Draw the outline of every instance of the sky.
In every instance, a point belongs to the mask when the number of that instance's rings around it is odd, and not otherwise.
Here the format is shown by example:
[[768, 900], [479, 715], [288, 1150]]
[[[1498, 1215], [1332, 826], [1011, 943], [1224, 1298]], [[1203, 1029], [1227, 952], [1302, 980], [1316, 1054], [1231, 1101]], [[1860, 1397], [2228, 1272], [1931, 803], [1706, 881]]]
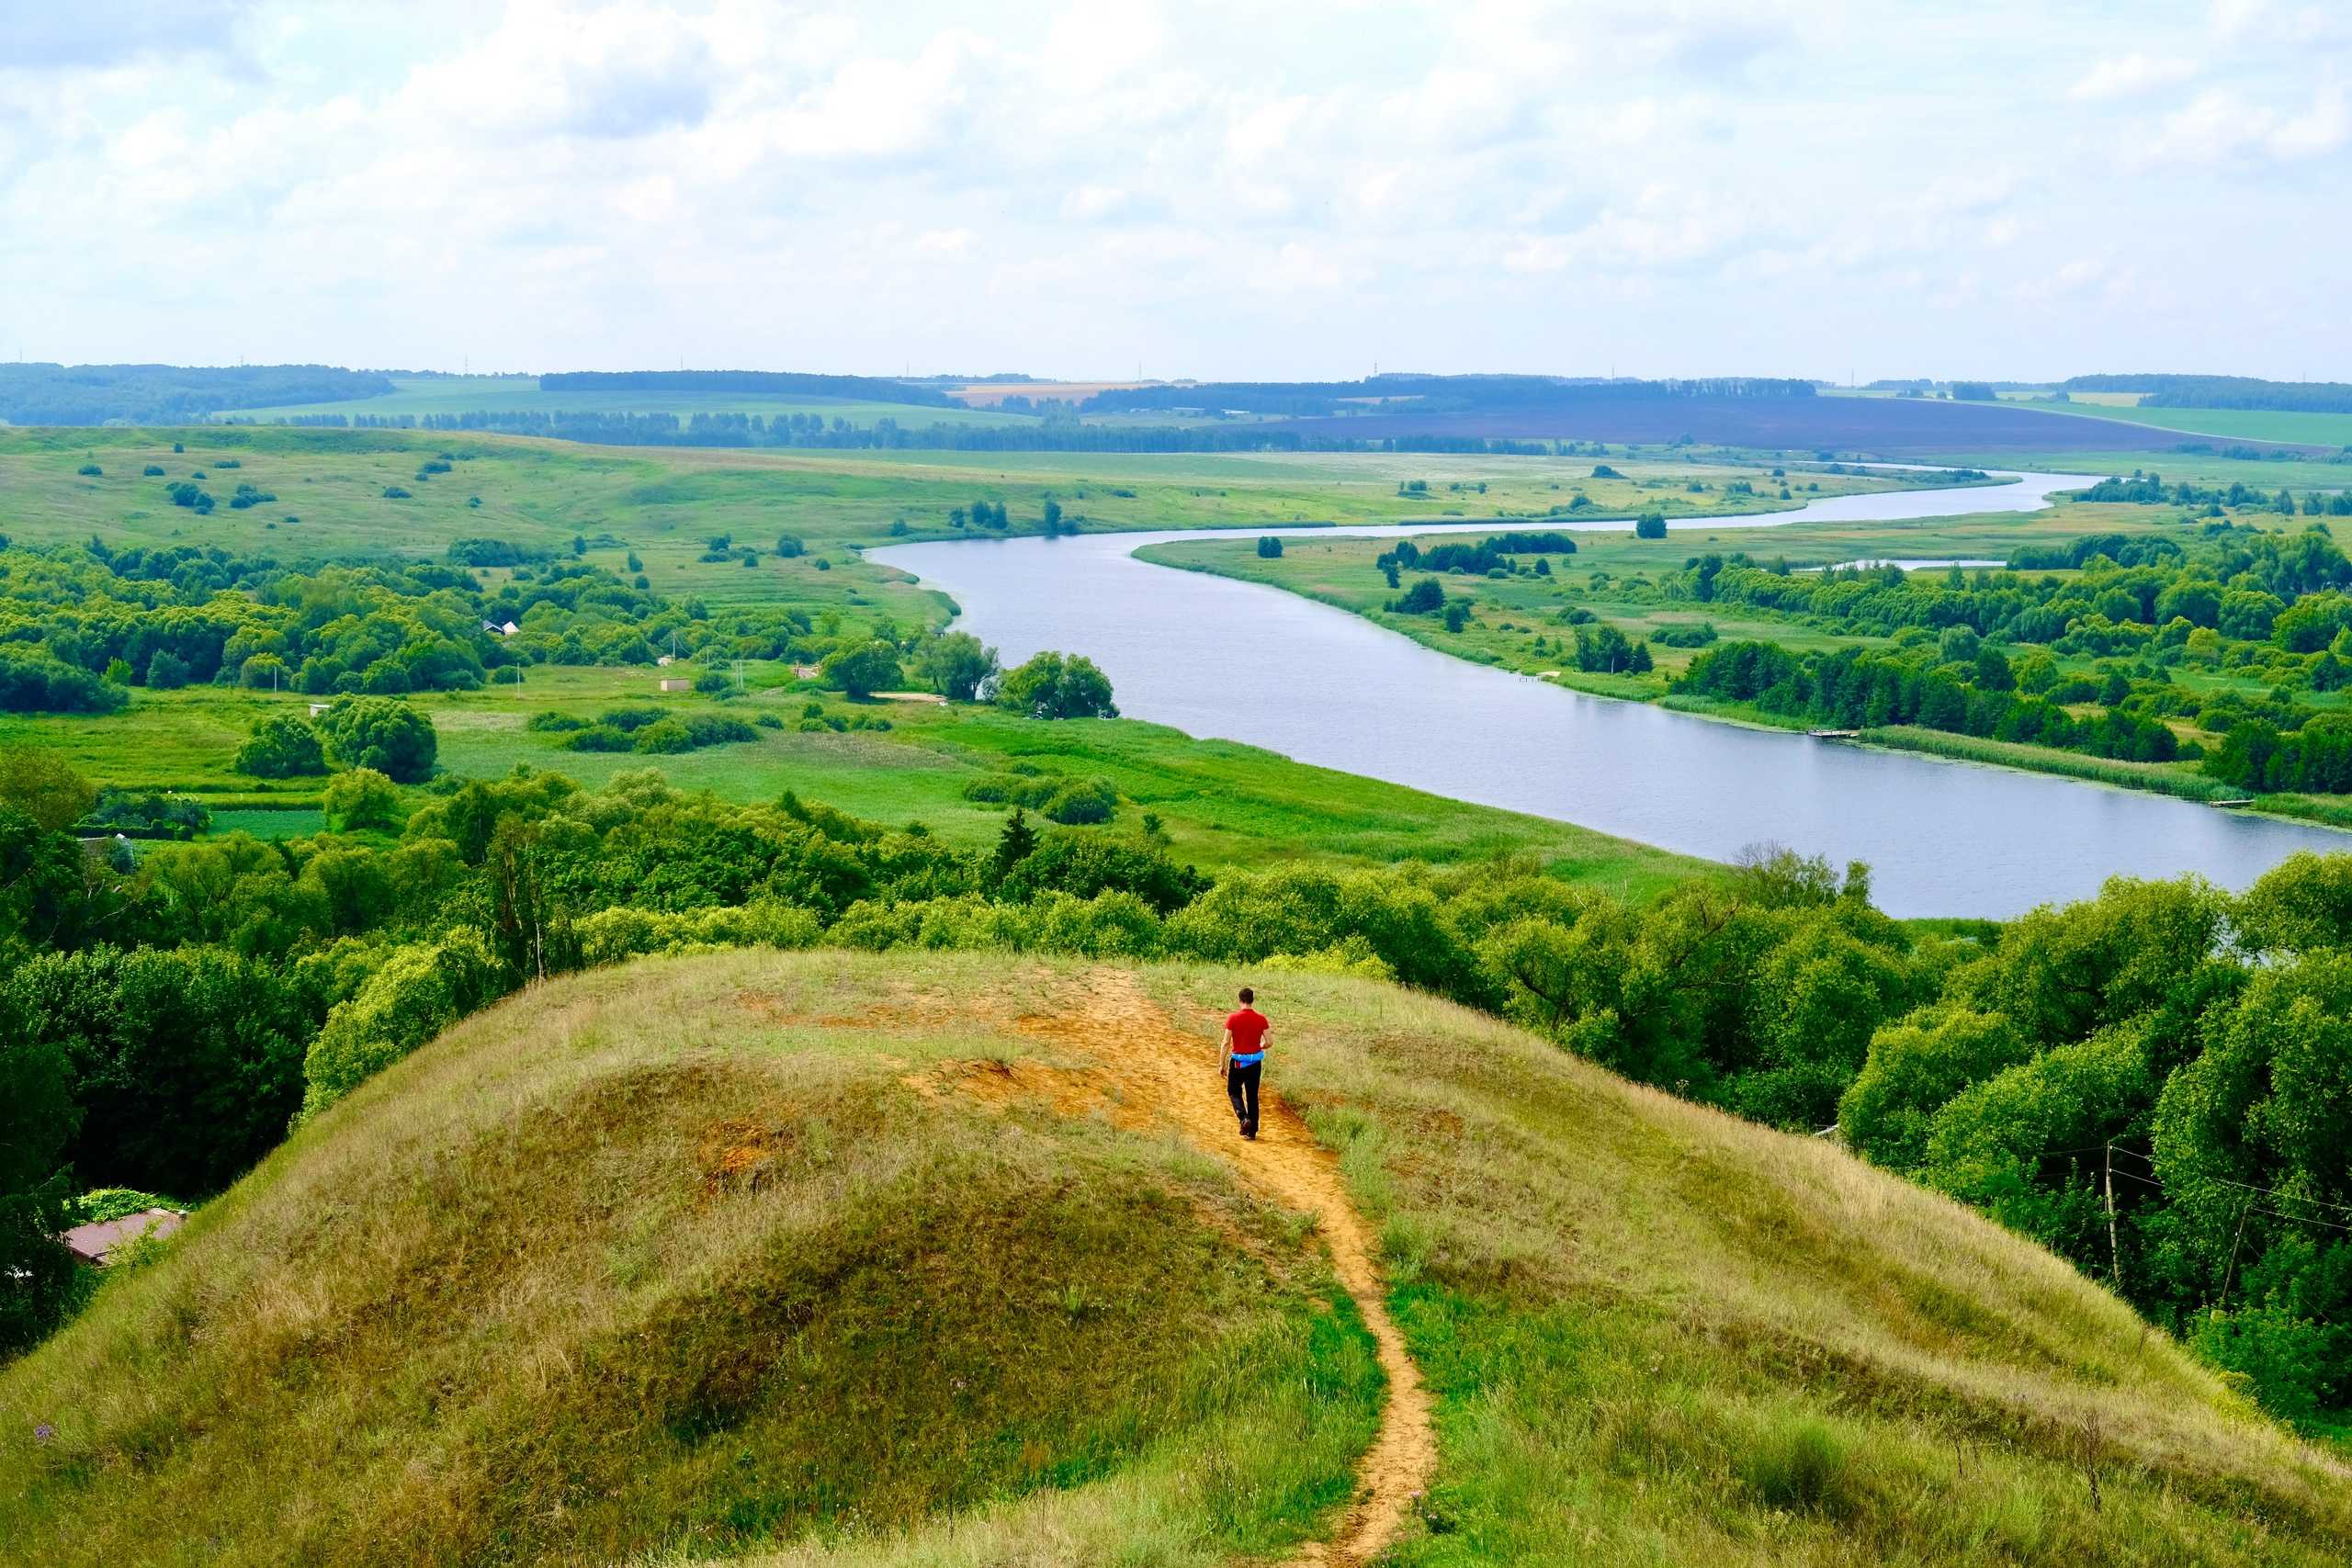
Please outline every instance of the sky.
[[2153, 368], [2351, 380], [2352, 5], [2278, 0], [1659, 0], [926, 5], [827, 8], [727, 0], [410, 0], [406, 5], [0, 0], [0, 358], [524, 371], [679, 367], [1114, 378], [1315, 378], [1386, 370], [2019, 378]]

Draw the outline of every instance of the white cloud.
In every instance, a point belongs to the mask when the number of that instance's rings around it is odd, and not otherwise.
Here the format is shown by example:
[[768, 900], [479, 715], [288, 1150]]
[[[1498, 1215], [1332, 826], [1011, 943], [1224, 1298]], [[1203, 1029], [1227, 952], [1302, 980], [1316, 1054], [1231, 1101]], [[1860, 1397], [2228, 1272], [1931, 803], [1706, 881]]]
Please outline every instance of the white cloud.
[[[264, 357], [442, 365], [463, 344], [517, 365], [661, 363], [702, 351], [747, 363], [1102, 367], [1101, 355], [1225, 375], [1359, 368], [1374, 322], [1385, 357], [1453, 367], [1589, 368], [1544, 356], [1613, 352], [1653, 371], [1718, 369], [1728, 342], [1749, 365], [1810, 366], [1823, 343], [1860, 342], [1918, 367], [1964, 316], [1956, 300], [2052, 302], [2025, 333], [1991, 312], [1954, 339], [1977, 364], [2007, 344], [2028, 359], [2075, 351], [2058, 323], [2080, 319], [2089, 361], [2144, 341], [2150, 301], [2212, 299], [2239, 283], [2229, 246], [2171, 246], [2099, 269], [2114, 231], [2175, 232], [2185, 210], [2217, 232], [2256, 232], [2291, 211], [2311, 235], [2264, 262], [2277, 321], [2299, 321], [2297, 347], [2352, 354], [2335, 306], [2352, 64], [2341, 7], [2281, 3], [2139, 19], [2124, 53], [2103, 19], [1992, 0], [1920, 28], [1882, 28], [1853, 0], [1299, 0], [1284, 7], [1039, 0], [1022, 11], [928, 1], [786, 11], [765, 0], [415, 0], [400, 9], [186, 2], [153, 11], [154, 49], [107, 36], [106, 7], [48, 8], [0, 62], [0, 345], [66, 358]], [[2017, 70], [2020, 37], [2067, 75]], [[1941, 325], [1913, 310], [1923, 298], [1952, 306]]]
[[2136, 96], [2186, 83], [2197, 73], [2196, 64], [2184, 59], [2155, 57], [2136, 51], [2121, 56], [2101, 60], [2069, 89], [2068, 97], [2079, 101], [2100, 101]]

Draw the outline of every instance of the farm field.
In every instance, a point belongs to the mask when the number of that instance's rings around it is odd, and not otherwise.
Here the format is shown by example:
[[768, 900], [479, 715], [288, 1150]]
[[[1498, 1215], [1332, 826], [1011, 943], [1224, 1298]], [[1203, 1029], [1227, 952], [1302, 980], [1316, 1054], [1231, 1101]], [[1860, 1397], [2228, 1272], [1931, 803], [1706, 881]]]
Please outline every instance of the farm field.
[[2134, 398], [2132, 402], [2102, 403], [2086, 410], [2078, 405], [2096, 394], [2080, 394], [2071, 405], [2042, 401], [2019, 401], [2016, 406], [2076, 418], [2094, 417], [2177, 433], [2178, 438], [2208, 437], [2219, 440], [2290, 444], [2338, 448], [2352, 447], [2352, 413], [2312, 412], [2288, 411], [2150, 407], [2137, 401], [2135, 394], [2110, 394], [2118, 398]]
[[1770, 450], [1909, 457], [1960, 451], [2006, 454], [2000, 460], [2022, 462], [2046, 453], [2097, 446], [2113, 450], [2162, 451], [2181, 439], [2177, 434], [2152, 428], [2140, 431], [1999, 404], [1854, 397], [1784, 398], [1723, 397], [1580, 399], [1527, 411], [1417, 414], [1386, 412], [1291, 421], [1286, 427], [1301, 433], [1367, 440], [1409, 435], [1474, 438], [1547, 438], [1659, 445], [1687, 437], [1702, 444]]
[[454, 416], [470, 412], [515, 413], [578, 412], [674, 414], [684, 421], [695, 413], [804, 414], [868, 425], [887, 417], [905, 425], [997, 425], [1024, 423], [1029, 416], [998, 413], [985, 409], [750, 393], [662, 390], [622, 391], [541, 390], [537, 377], [392, 377], [396, 390], [390, 395], [366, 399], [224, 411], [218, 419], [269, 422], [322, 415], [391, 417]]

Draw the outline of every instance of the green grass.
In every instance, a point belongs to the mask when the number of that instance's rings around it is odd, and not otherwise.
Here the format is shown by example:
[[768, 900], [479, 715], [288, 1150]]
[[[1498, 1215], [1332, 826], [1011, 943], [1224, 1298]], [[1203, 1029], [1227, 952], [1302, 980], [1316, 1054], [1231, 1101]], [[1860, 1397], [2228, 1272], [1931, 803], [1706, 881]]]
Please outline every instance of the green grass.
[[2078, 416], [2109, 419], [2134, 424], [2180, 432], [2185, 439], [2211, 438], [2217, 441], [2260, 442], [2338, 447], [2352, 446], [2352, 414], [2258, 410], [2179, 408], [2017, 400], [2016, 406]]
[[[1022, 1050], [978, 1016], [940, 1021], [933, 985], [991, 986], [988, 960], [909, 976], [884, 964], [738, 956], [654, 970], [603, 972], [481, 1014], [300, 1133], [251, 1178], [201, 1212], [157, 1263], [109, 1279], [80, 1320], [0, 1377], [11, 1441], [0, 1456], [0, 1536], [28, 1562], [362, 1562], [611, 1561], [658, 1548], [717, 1551], [809, 1531], [899, 1528], [985, 1502], [1074, 1488], [1146, 1463], [1193, 1477], [1180, 1523], [1224, 1553], [1282, 1548], [1344, 1497], [1380, 1393], [1367, 1336], [1290, 1221], [1195, 1153], [1098, 1122], [1014, 1111], [908, 1081], [933, 1063]], [[47, 1447], [21, 1436], [44, 1420], [58, 1433]]]
[[2200, 802], [2243, 798], [2243, 791], [2205, 775], [2194, 763], [2120, 761], [2028, 744], [1990, 739], [1910, 726], [1895, 726], [1866, 729], [1861, 738], [1868, 744], [1965, 761], [2020, 768], [2120, 787], [2143, 790]]
[[[540, 987], [457, 1027], [310, 1125], [145, 1264], [110, 1278], [74, 1325], [0, 1376], [0, 1423], [55, 1425], [53, 1442], [0, 1444], [0, 1532], [28, 1562], [745, 1562], [759, 1564], [1205, 1563], [1274, 1556], [1331, 1530], [1381, 1393], [1364, 1338], [1301, 1223], [1158, 1124], [1148, 1100], [1087, 1099], [1080, 1051], [1117, 1052], [1129, 1014], [1096, 1015], [1099, 970], [990, 954], [744, 953], [646, 962]], [[1204, 1043], [1236, 983], [1257, 980], [1281, 1041], [1270, 1083], [1305, 1115], [1382, 1245], [1389, 1303], [1434, 1397], [1438, 1469], [1386, 1560], [1406, 1568], [1607, 1562], [1754, 1564], [2325, 1564], [2352, 1530], [2352, 1472], [2292, 1439], [2105, 1291], [2026, 1241], [1815, 1140], [1780, 1134], [1623, 1081], [1487, 1017], [1361, 979], [1165, 966], [1136, 975], [1162, 1027]]]
[[[1132, 837], [1147, 811], [1159, 815], [1176, 857], [1210, 869], [1306, 858], [1364, 864], [1530, 855], [1566, 879], [1639, 899], [1707, 869], [1707, 863], [1568, 824], [1455, 801], [1382, 782], [1295, 762], [1270, 751], [1130, 720], [1035, 722], [986, 707], [905, 702], [858, 704], [796, 683], [758, 689], [741, 700], [653, 693], [651, 671], [605, 668], [536, 671], [526, 685], [412, 699], [435, 720], [444, 770], [469, 776], [501, 776], [518, 764], [564, 773], [593, 788], [624, 770], [656, 765], [676, 784], [739, 801], [774, 800], [787, 788], [874, 821], [922, 824], [959, 845], [993, 841], [1004, 808], [966, 800], [964, 786], [1016, 761], [1055, 772], [1110, 778], [1124, 798], [1117, 821], [1102, 831]], [[29, 742], [57, 753], [99, 784], [198, 794], [214, 807], [214, 831], [243, 830], [272, 838], [318, 831], [321, 780], [256, 781], [228, 771], [236, 747], [264, 714], [307, 711], [308, 698], [203, 686], [172, 694], [139, 690], [123, 714], [0, 717], [0, 746]], [[628, 701], [750, 716], [773, 711], [793, 725], [812, 698], [838, 716], [887, 716], [891, 730], [813, 734], [761, 728], [759, 740], [667, 757], [562, 751], [556, 736], [526, 729], [534, 712], [594, 713]], [[753, 682], [790, 679], [787, 671], [753, 664]]]

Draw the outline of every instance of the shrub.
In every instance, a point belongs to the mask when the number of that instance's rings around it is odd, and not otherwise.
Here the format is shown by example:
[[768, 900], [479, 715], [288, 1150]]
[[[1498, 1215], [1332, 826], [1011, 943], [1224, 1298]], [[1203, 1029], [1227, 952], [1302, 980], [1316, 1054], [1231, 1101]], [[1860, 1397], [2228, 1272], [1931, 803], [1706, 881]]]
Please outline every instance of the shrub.
[[763, 900], [745, 905], [667, 912], [616, 906], [580, 919], [575, 928], [584, 962], [592, 965], [616, 963], [648, 953], [673, 953], [730, 947], [759, 946], [797, 950], [816, 945], [822, 934], [821, 924], [813, 910], [775, 901]]
[[382, 492], [383, 498], [398, 500], [410, 499], [412, 492], [405, 489], [397, 485], [384, 487]]
[[560, 744], [562, 749], [572, 751], [607, 753], [628, 751], [635, 749], [635, 734], [607, 723], [599, 723], [567, 734]]
[[1442, 585], [1435, 577], [1419, 578], [1399, 598], [1389, 603], [1386, 607], [1391, 612], [1400, 614], [1436, 614], [1443, 611], [1446, 597]]
[[1100, 824], [1110, 821], [1115, 814], [1117, 795], [1114, 788], [1104, 779], [1093, 778], [1069, 782], [1057, 790], [1042, 804], [1043, 814], [1055, 822], [1069, 826]]
[[1280, 558], [1283, 552], [1283, 541], [1277, 536], [1268, 536], [1258, 538], [1256, 548], [1257, 555], [1262, 558]]
[[575, 716], [558, 712], [548, 711], [533, 715], [527, 721], [525, 728], [527, 731], [541, 733], [560, 733], [574, 731], [586, 728], [588, 721]]
[[405, 825], [406, 816], [398, 789], [387, 775], [372, 768], [359, 767], [337, 775], [329, 782], [324, 794], [324, 812], [329, 829], [340, 832], [366, 829], [394, 831]]
[[302, 718], [288, 713], [262, 717], [231, 761], [233, 772], [261, 778], [283, 778], [321, 775], [327, 772], [323, 747], [316, 731]]
[[1637, 518], [1634, 532], [1636, 538], [1656, 540], [1666, 538], [1668, 530], [1663, 513], [1650, 513], [1643, 514]]
[[630, 749], [637, 752], [650, 754], [676, 754], [695, 750], [695, 740], [686, 725], [676, 718], [665, 718], [635, 732]]
[[142, 468], [142, 477], [162, 477], [165, 471], [160, 465], [149, 464]]

